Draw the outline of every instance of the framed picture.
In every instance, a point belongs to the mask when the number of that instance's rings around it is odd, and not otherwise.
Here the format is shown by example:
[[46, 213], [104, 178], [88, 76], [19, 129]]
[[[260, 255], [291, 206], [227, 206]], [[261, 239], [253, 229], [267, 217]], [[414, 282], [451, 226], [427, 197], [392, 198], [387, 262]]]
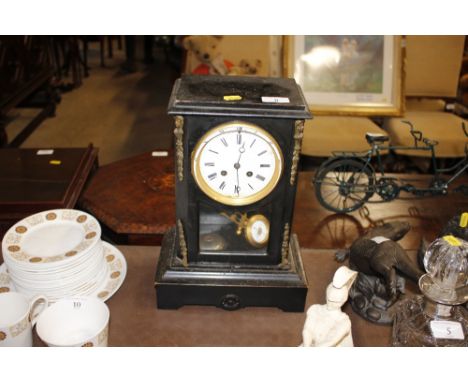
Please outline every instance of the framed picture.
[[400, 36], [365, 36], [361, 35], [351, 36], [306, 36], [285, 36], [283, 54], [283, 76], [294, 77], [302, 89], [312, 112], [316, 115], [398, 116], [402, 114], [404, 106], [403, 87], [403, 61], [404, 51], [402, 47], [402, 40]]

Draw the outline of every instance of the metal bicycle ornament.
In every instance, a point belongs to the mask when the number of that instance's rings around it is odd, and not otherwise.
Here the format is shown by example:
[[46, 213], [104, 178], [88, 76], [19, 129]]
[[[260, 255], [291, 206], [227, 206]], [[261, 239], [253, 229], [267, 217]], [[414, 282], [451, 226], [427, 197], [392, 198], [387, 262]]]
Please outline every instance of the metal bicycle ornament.
[[[414, 146], [394, 146], [386, 143], [390, 138], [384, 135], [367, 133], [365, 138], [372, 148], [363, 152], [333, 152], [333, 156], [323, 163], [317, 171], [313, 180], [316, 196], [321, 205], [327, 209], [339, 213], [347, 213], [358, 209], [370, 200], [372, 196], [376, 194], [385, 202], [393, 200], [403, 191], [419, 196], [429, 195], [431, 196], [448, 194], [449, 185], [468, 169], [468, 142], [465, 143], [465, 156], [451, 167], [445, 168], [438, 168], [434, 148], [439, 142], [424, 138], [421, 131], [415, 130], [412, 124], [408, 121], [402, 121], [410, 126], [410, 132], [414, 140]], [[389, 150], [418, 150], [430, 152], [434, 173], [426, 187], [420, 187], [407, 183], [403, 184], [399, 179], [385, 174], [382, 161], [382, 153]], [[454, 190], [468, 194], [468, 185], [461, 185]], [[462, 128], [466, 137], [468, 137], [468, 133], [464, 123], [462, 123]], [[371, 159], [376, 156], [376, 165], [371, 164]], [[451, 173], [448, 179], [442, 175]]]

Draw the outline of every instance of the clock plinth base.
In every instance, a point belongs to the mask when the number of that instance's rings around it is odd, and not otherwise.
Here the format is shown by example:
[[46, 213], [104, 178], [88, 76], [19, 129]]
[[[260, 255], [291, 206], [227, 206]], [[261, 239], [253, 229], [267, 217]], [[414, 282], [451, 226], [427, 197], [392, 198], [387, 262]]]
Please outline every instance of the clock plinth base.
[[164, 237], [156, 272], [155, 283], [158, 309], [176, 309], [186, 305], [208, 305], [215, 306], [228, 310], [234, 310], [248, 306], [265, 307], [277, 307], [285, 311], [294, 312], [303, 312], [307, 293], [307, 281], [301, 258], [300, 251], [296, 235], [291, 235], [290, 248], [290, 266], [288, 270], [272, 266], [235, 266], [231, 264], [221, 265], [200, 265], [184, 267], [178, 263], [175, 229], [171, 229]]

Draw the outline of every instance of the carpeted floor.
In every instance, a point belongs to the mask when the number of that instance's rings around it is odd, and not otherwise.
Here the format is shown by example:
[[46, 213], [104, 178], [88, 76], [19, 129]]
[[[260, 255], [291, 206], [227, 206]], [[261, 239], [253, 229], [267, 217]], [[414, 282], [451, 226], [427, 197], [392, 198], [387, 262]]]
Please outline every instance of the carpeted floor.
[[[63, 94], [61, 102], [57, 107], [56, 117], [45, 120], [28, 138], [21, 147], [25, 148], [66, 147], [84, 147], [90, 143], [99, 148], [99, 160], [101, 165], [156, 149], [167, 149], [171, 147], [173, 123], [166, 111], [168, 101], [174, 80], [179, 76], [166, 62], [163, 53], [155, 51], [155, 63], [148, 65], [138, 62], [138, 69], [135, 73], [125, 74], [120, 73], [120, 65], [124, 62], [125, 56], [124, 51], [115, 49], [113, 59], [106, 58], [106, 67], [100, 67], [98, 45], [91, 45], [89, 56], [90, 76], [84, 79], [82, 86]], [[27, 117], [27, 111], [22, 111], [9, 129], [14, 129], [16, 124]]]

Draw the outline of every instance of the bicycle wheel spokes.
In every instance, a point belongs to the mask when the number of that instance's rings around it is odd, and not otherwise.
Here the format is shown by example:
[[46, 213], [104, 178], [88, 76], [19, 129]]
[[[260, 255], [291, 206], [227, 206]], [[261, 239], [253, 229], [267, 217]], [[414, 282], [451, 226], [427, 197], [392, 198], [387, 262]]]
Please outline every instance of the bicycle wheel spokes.
[[373, 172], [365, 163], [350, 159], [340, 159], [326, 165], [318, 171], [318, 175], [315, 181], [315, 189], [316, 195], [320, 203], [326, 208], [336, 212], [350, 212], [357, 209], [371, 197], [374, 180]]
[[356, 192], [351, 192], [347, 195], [341, 194], [338, 188], [334, 187], [335, 188], [323, 189], [322, 192], [322, 197], [326, 204], [333, 207], [339, 212], [346, 211], [348, 212], [353, 210], [355, 205], [361, 202], [362, 198], [365, 193], [364, 191], [359, 194]]

